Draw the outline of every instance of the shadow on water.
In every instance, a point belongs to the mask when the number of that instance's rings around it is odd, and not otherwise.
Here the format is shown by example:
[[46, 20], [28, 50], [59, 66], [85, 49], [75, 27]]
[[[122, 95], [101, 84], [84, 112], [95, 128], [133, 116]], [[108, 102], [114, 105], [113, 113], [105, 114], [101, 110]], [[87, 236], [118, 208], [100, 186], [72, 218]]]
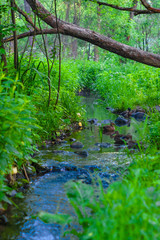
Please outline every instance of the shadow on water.
[[[26, 192], [23, 199], [17, 201], [18, 209], [13, 207], [11, 212], [12, 216], [8, 224], [0, 226], [0, 239], [5, 240], [47, 240], [68, 239], [72, 239], [70, 236], [65, 238], [61, 237], [61, 229], [59, 225], [55, 224], [46, 224], [38, 219], [32, 219], [32, 215], [33, 215], [42, 210], [52, 213], [67, 213], [74, 214], [72, 209], [69, 204], [65, 193], [64, 186], [65, 183], [70, 180], [76, 180], [88, 183], [92, 183], [92, 177], [94, 172], [94, 168], [98, 169], [97, 175], [103, 179], [107, 178], [107, 182], [103, 181], [106, 188], [109, 182], [116, 180], [119, 176], [118, 169], [129, 164], [129, 158], [124, 150], [126, 146], [118, 147], [114, 145], [114, 140], [108, 135], [103, 135], [102, 140], [100, 136], [100, 125], [101, 121], [115, 120], [117, 116], [109, 112], [98, 104], [97, 100], [88, 97], [82, 99], [82, 103], [85, 103], [86, 107], [86, 113], [87, 119], [96, 118], [98, 124], [96, 125], [88, 123], [88, 126], [82, 131], [76, 132], [62, 143], [57, 146], [53, 145], [47, 146], [39, 151], [36, 158], [42, 162], [44, 166], [50, 167], [53, 166], [58, 166], [61, 171], [54, 172], [52, 171], [31, 181], [30, 187]], [[125, 134], [129, 133], [133, 135], [133, 137], [137, 138], [139, 133], [141, 136], [141, 130], [143, 127], [143, 123], [138, 123], [132, 119], [130, 127], [126, 126], [122, 127], [115, 127], [119, 132]], [[75, 152], [80, 151], [70, 147], [71, 142], [70, 137], [75, 139], [83, 144], [83, 150], [88, 154], [85, 156]], [[68, 168], [73, 170], [66, 170]]]

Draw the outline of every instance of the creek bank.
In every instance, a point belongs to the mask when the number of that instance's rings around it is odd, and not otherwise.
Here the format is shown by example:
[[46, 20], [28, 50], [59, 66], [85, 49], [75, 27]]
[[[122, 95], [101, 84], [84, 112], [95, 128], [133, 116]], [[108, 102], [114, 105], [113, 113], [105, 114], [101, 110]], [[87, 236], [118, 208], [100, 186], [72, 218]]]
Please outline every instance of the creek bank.
[[[41, 236], [47, 239], [48, 229], [52, 229], [51, 235], [51, 239], [59, 239], [58, 234], [54, 237], [54, 226], [48, 225], [47, 226], [38, 220], [31, 219], [31, 216], [42, 210], [50, 212], [56, 212], [58, 205], [60, 209], [59, 212], [65, 213], [69, 211], [67, 198], [65, 194], [64, 184], [69, 181], [79, 181], [88, 184], [93, 184], [96, 189], [100, 179], [101, 179], [104, 188], [107, 188], [110, 183], [122, 178], [127, 172], [128, 165], [130, 164], [130, 160], [126, 153], [123, 150], [125, 146], [116, 146], [113, 139], [107, 134], [102, 136], [101, 139], [100, 130], [101, 124], [108, 124], [110, 120], [105, 119], [107, 118], [115, 121], [115, 114], [108, 114], [104, 107], [102, 111], [98, 104], [91, 104], [91, 114], [87, 115], [87, 119], [97, 119], [97, 120], [89, 122], [87, 127], [83, 128], [83, 131], [74, 131], [70, 136], [70, 132], [65, 138], [64, 134], [55, 140], [45, 141], [42, 146], [39, 146], [37, 152], [34, 156], [38, 163], [41, 162], [41, 164], [33, 163], [35, 170], [33, 176], [29, 175], [30, 180], [29, 189], [25, 192], [23, 201], [18, 201], [18, 206], [20, 205], [22, 209], [25, 208], [27, 218], [22, 217], [19, 224], [19, 230], [17, 229], [18, 238], [15, 238], [13, 233], [13, 237], [9, 237], [7, 229], [11, 227], [6, 223], [6, 233], [4, 233], [6, 240], [17, 239], [32, 239], [33, 234], [36, 240], [42, 239]], [[83, 148], [71, 148], [72, 142], [80, 142], [83, 146]], [[125, 126], [119, 129], [124, 134], [128, 133], [129, 127]], [[17, 226], [17, 222], [16, 218], [14, 223], [12, 220], [12, 226]], [[15, 214], [20, 215], [19, 210], [17, 209]], [[87, 105], [87, 111], [90, 111], [89, 107]], [[133, 128], [129, 130], [135, 132]], [[37, 226], [42, 226], [42, 229], [41, 229]], [[94, 108], [96, 113], [94, 115]], [[89, 102], [87, 98], [87, 103]]]
[[[15, 166], [16, 170], [16, 173], [11, 173], [5, 176], [7, 184], [8, 187], [12, 189], [6, 196], [8, 197], [8, 202], [2, 202], [0, 208], [0, 224], [3, 224], [7, 222], [7, 216], [6, 218], [7, 213], [10, 209], [10, 207], [17, 197], [19, 197], [19, 193], [24, 192], [29, 186], [30, 178], [37, 176], [40, 174], [41, 175], [45, 174], [47, 171], [47, 169], [44, 169], [40, 164], [36, 164], [33, 162], [32, 164], [28, 163], [24, 166], [24, 165], [20, 168], [22, 169], [17, 170], [17, 166]], [[65, 142], [65, 138], [70, 136], [73, 132], [78, 131], [84, 129], [85, 125], [83, 122], [83, 127], [80, 122], [74, 122], [73, 124], [69, 126], [69, 130], [63, 131], [65, 132], [59, 131], [57, 135], [56, 133], [56, 138], [54, 138], [50, 140], [46, 140], [41, 143], [37, 143], [37, 151], [39, 147], [44, 148], [51, 145], [57, 145], [61, 144]], [[35, 157], [37, 153], [36, 152], [31, 155], [32, 159], [33, 158]], [[71, 139], [72, 142], [75, 139]]]

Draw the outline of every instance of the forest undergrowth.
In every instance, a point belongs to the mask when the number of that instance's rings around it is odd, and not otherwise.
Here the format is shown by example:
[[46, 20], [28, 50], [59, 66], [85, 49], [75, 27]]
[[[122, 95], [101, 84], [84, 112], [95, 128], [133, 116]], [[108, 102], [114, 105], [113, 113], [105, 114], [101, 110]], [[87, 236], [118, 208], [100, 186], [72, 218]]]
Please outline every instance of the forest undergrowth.
[[[48, 83], [46, 73], [47, 65], [46, 61], [35, 59], [26, 71], [27, 61], [22, 61], [21, 66], [18, 72], [13, 71], [12, 65], [8, 69], [8, 75], [1, 70], [0, 83], [0, 99], [1, 103], [0, 120], [0, 158], [4, 160], [1, 161], [0, 180], [0, 186], [1, 190], [0, 197], [0, 209], [6, 209], [8, 204], [12, 204], [11, 191], [18, 188], [14, 177], [20, 170], [29, 167], [35, 160], [31, 157], [36, 149], [36, 144], [46, 140], [53, 140], [60, 136], [63, 132], [72, 130], [71, 126], [76, 123], [81, 122], [85, 120], [85, 111], [77, 94], [86, 91], [97, 94], [102, 105], [123, 110], [140, 106], [144, 108], [150, 116], [149, 123], [145, 125], [143, 132], [143, 138], [148, 147], [133, 155], [127, 174], [123, 176], [123, 179], [112, 184], [105, 192], [99, 184], [99, 198], [95, 193], [94, 188], [78, 183], [73, 183], [67, 186], [67, 194], [70, 202], [74, 208], [77, 216], [76, 221], [82, 226], [82, 232], [78, 232], [72, 228], [71, 233], [76, 235], [81, 239], [159, 239], [160, 221], [159, 215], [160, 209], [159, 197], [160, 151], [160, 114], [154, 107], [160, 105], [160, 91], [159, 80], [160, 70], [137, 63], [126, 62], [121, 64], [118, 57], [108, 57], [102, 64], [101, 62], [73, 60], [63, 61], [61, 73], [61, 86], [58, 104], [55, 106], [58, 82], [58, 62], [55, 62], [50, 78], [51, 89], [50, 103], [48, 107]], [[40, 217], [44, 220], [68, 224], [76, 220], [70, 216], [51, 215], [47, 213], [40, 213]]]

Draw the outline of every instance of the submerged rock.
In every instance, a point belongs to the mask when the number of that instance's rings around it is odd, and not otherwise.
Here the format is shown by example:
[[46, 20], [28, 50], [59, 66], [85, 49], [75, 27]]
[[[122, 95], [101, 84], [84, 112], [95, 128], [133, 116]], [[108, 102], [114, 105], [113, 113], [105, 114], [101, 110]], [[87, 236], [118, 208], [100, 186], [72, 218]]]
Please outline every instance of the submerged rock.
[[130, 121], [127, 119], [121, 118], [123, 117], [119, 117], [115, 120], [115, 124], [120, 127], [123, 126], [128, 125], [129, 126], [130, 125]]
[[101, 123], [104, 124], [108, 124], [112, 121], [108, 119], [106, 120], [102, 120]]
[[96, 143], [95, 145], [102, 148], [108, 148], [112, 146], [112, 144], [108, 143]]
[[147, 115], [143, 112], [135, 112], [137, 113], [133, 113], [132, 112], [131, 117], [133, 117], [138, 121], [144, 121], [146, 119]]
[[94, 147], [92, 148], [86, 149], [91, 152], [95, 152], [100, 151], [100, 148], [98, 147]]
[[62, 154], [66, 151], [62, 150], [53, 150], [53, 153], [56, 154]]
[[95, 171], [101, 171], [102, 170], [99, 166], [93, 165], [92, 165], [87, 166], [89, 165], [83, 167], [92, 173]]
[[63, 171], [77, 171], [77, 167], [73, 165], [69, 164], [59, 164], [59, 166], [62, 172]]
[[53, 150], [53, 153], [56, 154], [69, 155], [69, 156], [74, 154], [72, 153], [74, 152], [69, 151], [59, 150]]
[[94, 118], [87, 120], [90, 124], [95, 124], [99, 121], [95, 118]]
[[72, 148], [83, 148], [83, 144], [80, 142], [74, 142], [69, 146]]
[[75, 153], [83, 157], [87, 157], [88, 156], [88, 152], [84, 150], [85, 151], [77, 151], [73, 153]]

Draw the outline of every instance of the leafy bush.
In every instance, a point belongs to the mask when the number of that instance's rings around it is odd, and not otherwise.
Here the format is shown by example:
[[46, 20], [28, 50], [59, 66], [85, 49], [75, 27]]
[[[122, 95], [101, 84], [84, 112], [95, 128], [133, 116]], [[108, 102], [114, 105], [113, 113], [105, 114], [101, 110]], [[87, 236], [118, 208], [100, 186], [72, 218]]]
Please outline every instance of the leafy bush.
[[[33, 98], [37, 112], [36, 116], [38, 120], [38, 123], [42, 128], [38, 133], [42, 138], [47, 139], [55, 138], [56, 136], [56, 132], [68, 130], [73, 122], [80, 121], [84, 117], [84, 113], [82, 108], [80, 105], [80, 101], [79, 97], [76, 96], [74, 92], [69, 91], [62, 87], [60, 92], [58, 105], [55, 108], [55, 105], [57, 93], [56, 91], [52, 91], [51, 96], [51, 100], [49, 109], [47, 105], [48, 101], [48, 92], [44, 90], [38, 91], [37, 94], [34, 94]], [[80, 112], [80, 117], [76, 114]]]
[[98, 75], [100, 74], [101, 70], [101, 65], [96, 63], [97, 62], [91, 61], [86, 61], [81, 63], [78, 63], [78, 76], [80, 87], [80, 88], [85, 90], [88, 91], [93, 91], [93, 93], [96, 89], [95, 90], [96, 83], [98, 79]]
[[152, 146], [156, 146], [159, 150], [160, 148], [160, 116], [159, 112], [154, 112], [156, 113], [152, 113], [148, 127], [148, 131], [147, 133], [146, 140], [148, 140], [150, 145]]
[[35, 109], [31, 103], [30, 98], [22, 94], [17, 91], [17, 87], [23, 87], [21, 83], [17, 79], [13, 80], [4, 76], [1, 71], [0, 80], [0, 100], [1, 104], [0, 109], [0, 176], [1, 174], [0, 183], [0, 189], [2, 186], [2, 192], [0, 196], [0, 202], [6, 199], [4, 192], [8, 190], [4, 183], [5, 178], [4, 177], [5, 175], [11, 173], [12, 166], [17, 166], [18, 169], [20, 169], [22, 165], [29, 161], [32, 161], [31, 155], [34, 150], [34, 141], [38, 136], [34, 133], [35, 129], [39, 128], [36, 122], [36, 118], [33, 118]]
[[147, 66], [137, 63], [132, 64], [131, 62], [124, 64], [117, 62], [118, 58], [113, 58], [111, 59], [107, 58], [105, 62], [101, 63], [97, 62], [89, 61], [82, 62], [76, 61], [77, 66], [79, 70], [78, 77], [79, 78], [80, 88], [90, 91], [98, 93], [105, 102], [108, 105], [116, 108], [125, 109], [129, 107], [133, 107], [136, 105], [146, 105], [153, 106], [160, 103], [160, 91], [159, 82], [160, 70], [152, 67]]

